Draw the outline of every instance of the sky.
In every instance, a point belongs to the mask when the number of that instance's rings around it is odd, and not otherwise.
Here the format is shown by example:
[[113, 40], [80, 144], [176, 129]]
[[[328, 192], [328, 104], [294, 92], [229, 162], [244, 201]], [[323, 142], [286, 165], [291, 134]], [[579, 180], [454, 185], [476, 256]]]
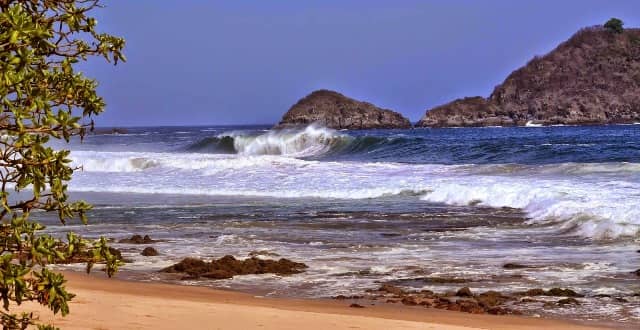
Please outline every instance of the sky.
[[295, 101], [316, 89], [332, 89], [349, 96], [400, 112], [416, 122], [428, 109], [460, 97], [480, 95], [485, 97], [512, 72], [534, 56], [547, 53], [582, 27], [602, 24], [611, 17], [621, 18], [627, 27], [640, 27], [640, 1], [602, 0], [473, 1], [349, 0], [262, 1], [148, 0], [103, 0], [106, 7], [95, 11], [99, 31], [124, 37], [127, 41], [125, 52], [127, 62], [114, 66], [97, 59], [81, 64], [79, 70], [100, 82], [99, 91], [106, 101], [108, 109], [95, 120], [98, 126], [153, 126], [267, 124], [276, 123]]

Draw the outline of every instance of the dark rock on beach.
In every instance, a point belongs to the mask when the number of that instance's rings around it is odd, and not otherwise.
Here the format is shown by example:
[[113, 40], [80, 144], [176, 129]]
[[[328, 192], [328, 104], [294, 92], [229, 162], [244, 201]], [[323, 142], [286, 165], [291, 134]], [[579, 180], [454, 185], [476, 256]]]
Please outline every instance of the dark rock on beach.
[[122, 239], [118, 241], [118, 243], [131, 244], [151, 244], [158, 241], [152, 239], [147, 235], [143, 236], [139, 235], [135, 234], [137, 235], [134, 235], [130, 238], [126, 239]]
[[370, 103], [355, 100], [345, 96], [337, 92], [328, 90], [317, 90], [306, 96], [293, 105], [284, 116], [276, 128], [281, 128], [301, 126], [316, 123], [330, 128], [339, 129], [363, 129], [386, 128], [411, 128], [411, 124], [409, 120], [405, 118], [400, 114], [391, 110], [380, 108]]
[[534, 266], [525, 265], [516, 263], [506, 263], [508, 264], [504, 264], [503, 267], [505, 269], [519, 269], [534, 268]]
[[545, 296], [566, 297], [582, 297], [584, 296], [578, 293], [573, 290], [565, 288], [566, 289], [560, 288], [553, 288], [546, 291], [542, 289], [531, 289], [520, 293], [520, 295], [529, 296]]
[[572, 297], [583, 297], [583, 295], [579, 294], [574, 291], [570, 289], [555, 288], [549, 289], [546, 294], [546, 295], [551, 296]]
[[419, 306], [478, 314], [486, 313], [491, 314], [519, 314], [519, 312], [510, 308], [505, 306], [505, 303], [516, 300], [516, 297], [508, 296], [495, 291], [489, 291], [478, 294], [474, 294], [468, 287], [464, 287], [454, 292], [449, 292], [438, 294], [428, 290], [424, 290], [417, 292], [410, 292], [387, 283], [382, 285], [376, 290], [369, 290], [370, 293], [383, 295], [376, 298], [386, 298], [386, 303], [401, 303], [408, 306]]
[[488, 98], [479, 97], [470, 97], [459, 99], [427, 111], [424, 117], [417, 123], [417, 127], [490, 126], [521, 126], [527, 123], [545, 125], [563, 124], [568, 125], [629, 123], [640, 122], [640, 29], [626, 29], [621, 33], [613, 33], [602, 27], [593, 27], [581, 30], [548, 54], [541, 57], [535, 57], [524, 66], [510, 74], [503, 83], [497, 86]]
[[526, 291], [521, 293], [522, 295], [529, 296], [542, 296], [546, 295], [546, 291], [544, 289], [540, 289], [538, 288], [536, 289], [530, 289]]
[[574, 298], [564, 298], [566, 299], [562, 299], [557, 302], [559, 306], [572, 305], [580, 305], [580, 302]]
[[415, 280], [419, 280], [425, 283], [434, 284], [443, 284], [462, 283], [467, 283], [472, 281], [469, 279], [460, 278], [454, 277], [422, 277]]
[[482, 306], [486, 308], [492, 308], [496, 306], [501, 305], [510, 300], [512, 300], [512, 298], [495, 291], [487, 291], [476, 296], [476, 301]]
[[471, 291], [468, 287], [463, 287], [457, 291], [456, 296], [461, 297], [473, 297], [473, 293]]
[[141, 255], [146, 256], [158, 256], [159, 254], [157, 250], [155, 248], [151, 247], [146, 247], [141, 253]]
[[414, 296], [405, 296], [401, 301], [402, 304], [410, 306], [414, 306], [419, 304], [421, 302]]
[[260, 274], [265, 274], [270, 273], [280, 275], [290, 275], [302, 272], [308, 267], [305, 264], [292, 261], [284, 258], [276, 260], [261, 259], [254, 257], [243, 260], [236, 259], [232, 256], [228, 255], [219, 259], [208, 262], [200, 259], [192, 258], [186, 258], [178, 263], [164, 269], [161, 271], [168, 273], [183, 273], [189, 275], [182, 279], [193, 279], [201, 277], [212, 279], [227, 279], [237, 275]]
[[392, 294], [398, 296], [405, 294], [404, 290], [396, 286], [389, 284], [384, 284], [377, 290], [384, 292]]

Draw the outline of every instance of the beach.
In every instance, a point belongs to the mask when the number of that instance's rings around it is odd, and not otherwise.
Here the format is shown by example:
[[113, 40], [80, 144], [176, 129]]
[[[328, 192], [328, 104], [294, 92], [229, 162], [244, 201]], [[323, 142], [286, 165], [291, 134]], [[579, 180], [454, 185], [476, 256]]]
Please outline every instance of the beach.
[[[0, 119], [0, 296], [3, 301], [1, 329], [333, 329], [640, 329], [640, 29], [633, 0], [604, 5], [580, 2], [552, 7], [530, 3], [455, 3], [328, 2], [237, 5], [231, 1], [134, 2], [97, 0], [28, 1], [0, 0], [0, 46], [2, 115]], [[93, 57], [103, 58], [116, 72], [93, 62]]]
[[[435, 329], [452, 330], [475, 329], [602, 329], [606, 327], [586, 326], [561, 320], [508, 316], [475, 315], [431, 309], [393, 306], [388, 304], [380, 306], [366, 306], [362, 308], [351, 308], [347, 302], [318, 299], [314, 300], [271, 298], [266, 298], [244, 293], [200, 287], [191, 287], [167, 284], [135, 282], [104, 278], [101, 274], [88, 275], [75, 272], [65, 272], [69, 290], [77, 295], [70, 305], [71, 313], [66, 317], [56, 316], [38, 307], [42, 321], [49, 322], [64, 329], [267, 329]], [[23, 308], [34, 306], [25, 304]]]

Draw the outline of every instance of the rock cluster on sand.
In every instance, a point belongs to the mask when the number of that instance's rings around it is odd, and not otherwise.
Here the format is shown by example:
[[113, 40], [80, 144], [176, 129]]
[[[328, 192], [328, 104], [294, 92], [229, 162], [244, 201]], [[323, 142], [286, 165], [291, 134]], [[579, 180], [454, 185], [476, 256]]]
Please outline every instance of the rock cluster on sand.
[[424, 290], [417, 292], [408, 292], [396, 286], [388, 284], [384, 284], [379, 288], [368, 292], [374, 294], [376, 299], [385, 299], [389, 303], [400, 303], [410, 306], [420, 306], [479, 314], [485, 313], [498, 315], [507, 314], [519, 314], [519, 312], [503, 306], [507, 302], [515, 299], [495, 291], [489, 291], [475, 295], [468, 287], [461, 288], [456, 292], [442, 294], [438, 294], [428, 290]]
[[527, 291], [519, 293], [520, 295], [529, 296], [544, 296], [567, 297], [582, 297], [584, 296], [570, 289], [557, 288], [553, 288], [546, 291], [542, 289], [531, 289]]
[[510, 74], [503, 83], [497, 86], [489, 98], [471, 97], [456, 100], [450, 103], [429, 110], [416, 126], [421, 127], [479, 126], [510, 126], [532, 124], [552, 125], [557, 124], [573, 125], [586, 124], [632, 123], [640, 121], [640, 29], [626, 29], [622, 34], [614, 33], [601, 27], [594, 27], [581, 30], [544, 57], [536, 57], [523, 67]]
[[[441, 293], [436, 293], [430, 290], [408, 291], [391, 283], [384, 283], [378, 289], [368, 290], [365, 296], [348, 296], [340, 295], [333, 298], [339, 300], [361, 301], [365, 300], [376, 301], [382, 301], [388, 303], [399, 303], [409, 306], [417, 306], [480, 314], [484, 313], [497, 315], [508, 314], [521, 314], [517, 307], [522, 304], [533, 303], [543, 304], [545, 308], [562, 307], [582, 304], [576, 299], [584, 296], [568, 288], [553, 288], [548, 290], [540, 289], [531, 289], [523, 292], [508, 294], [495, 291], [488, 291], [480, 293], [476, 293], [468, 287], [463, 287], [456, 291]], [[542, 300], [531, 299], [538, 296], [545, 296]], [[561, 297], [562, 299], [555, 301], [553, 297]]]
[[327, 90], [317, 90], [300, 100], [290, 108], [276, 127], [282, 128], [306, 125], [316, 123], [330, 128], [339, 129], [362, 129], [385, 128], [411, 128], [411, 122], [398, 113], [390, 110], [379, 108], [370, 103], [355, 100], [333, 91]]
[[193, 279], [201, 277], [212, 279], [226, 279], [238, 275], [261, 274], [273, 273], [279, 275], [289, 275], [303, 272], [308, 267], [304, 264], [282, 258], [278, 260], [262, 259], [253, 257], [243, 260], [236, 259], [232, 256], [228, 255], [219, 259], [208, 262], [200, 259], [192, 258], [186, 258], [176, 264], [162, 270], [162, 272], [171, 273], [181, 273], [188, 274], [182, 279]]

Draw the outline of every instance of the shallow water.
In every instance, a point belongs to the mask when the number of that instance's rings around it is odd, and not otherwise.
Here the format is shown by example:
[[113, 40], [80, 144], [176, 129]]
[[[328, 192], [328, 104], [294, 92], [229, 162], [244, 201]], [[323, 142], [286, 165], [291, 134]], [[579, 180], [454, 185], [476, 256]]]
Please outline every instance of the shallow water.
[[[307, 272], [289, 277], [249, 276], [221, 281], [202, 281], [192, 283], [252, 291], [258, 288], [266, 294], [317, 297], [358, 294], [388, 281], [410, 288], [442, 292], [466, 285], [477, 291], [493, 289], [510, 292], [539, 287], [568, 287], [587, 295], [580, 307], [549, 310], [533, 305], [520, 307], [534, 314], [575, 316], [635, 323], [640, 321], [640, 282], [630, 271], [640, 268], [640, 189], [640, 126], [592, 127], [431, 129], [406, 130], [336, 131], [315, 127], [296, 131], [270, 132], [261, 127], [132, 128], [128, 134], [91, 136], [82, 144], [71, 143], [74, 164], [83, 166], [69, 187], [73, 195], [95, 203], [90, 226], [57, 226], [54, 219], [45, 219], [56, 234], [71, 229], [92, 237], [103, 235], [119, 239], [138, 232], [164, 241], [153, 245], [162, 253], [157, 257], [140, 257], [141, 246], [114, 244], [135, 262], [125, 266], [141, 279], [165, 279], [156, 271], [186, 256], [210, 258], [231, 254], [245, 258], [250, 252], [264, 250], [310, 265]], [[423, 278], [436, 276], [466, 279], [467, 283], [433, 283]], [[504, 263], [523, 263], [533, 268], [509, 270], [503, 267]], [[602, 293], [613, 298], [595, 298]]]

